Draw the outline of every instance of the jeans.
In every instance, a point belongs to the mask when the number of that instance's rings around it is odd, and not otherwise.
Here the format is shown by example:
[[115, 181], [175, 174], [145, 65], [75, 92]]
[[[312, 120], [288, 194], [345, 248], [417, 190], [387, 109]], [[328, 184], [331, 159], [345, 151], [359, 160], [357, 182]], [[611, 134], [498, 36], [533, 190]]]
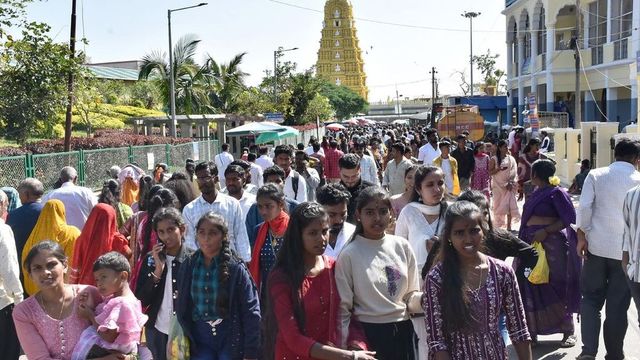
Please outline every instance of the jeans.
[[154, 360], [167, 360], [167, 351], [168, 335], [163, 333], [156, 329], [154, 325], [150, 325], [145, 327], [145, 331], [146, 341], [147, 346], [151, 352]]
[[581, 332], [583, 345], [582, 354], [597, 356], [601, 322], [601, 310], [606, 300], [605, 320], [603, 327], [603, 335], [607, 354], [604, 359], [613, 360], [624, 360], [623, 344], [628, 324], [627, 313], [630, 303], [631, 297], [625, 274], [622, 268], [620, 260], [605, 258], [589, 253], [584, 263], [581, 276], [581, 284], [582, 300], [580, 310], [582, 320], [581, 325]]
[[192, 349], [191, 360], [231, 360], [231, 343], [228, 335], [231, 329], [229, 321], [224, 321], [216, 326], [216, 336], [213, 335], [211, 326], [207, 322], [201, 321], [196, 321], [193, 334], [195, 339], [195, 352], [192, 344]]
[[638, 309], [639, 315], [639, 317], [638, 321], [640, 325], [640, 282], [637, 282], [627, 279], [631, 295], [634, 301], [637, 311]]

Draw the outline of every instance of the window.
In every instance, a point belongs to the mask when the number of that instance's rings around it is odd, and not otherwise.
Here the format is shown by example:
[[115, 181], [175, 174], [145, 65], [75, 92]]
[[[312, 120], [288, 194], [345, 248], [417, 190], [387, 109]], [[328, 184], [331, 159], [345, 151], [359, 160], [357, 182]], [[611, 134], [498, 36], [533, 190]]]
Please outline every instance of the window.
[[339, 29], [335, 31], [335, 36], [340, 36], [340, 30]]
[[336, 64], [335, 69], [336, 72], [340, 72], [341, 70], [341, 68], [339, 64]]
[[633, 5], [633, 0], [612, 0], [611, 19], [611, 39], [614, 43], [614, 60], [626, 59], [628, 56], [628, 40], [627, 38], [631, 36], [632, 27]]
[[603, 49], [602, 45], [607, 42], [607, 0], [598, 0], [589, 4], [589, 21], [588, 44], [592, 52], [592, 65], [601, 64], [603, 61]]
[[527, 15], [525, 22], [525, 27], [524, 32], [525, 30], [524, 41], [524, 58], [525, 60], [530, 58], [532, 53], [531, 45], [532, 45], [531, 39], [530, 24], [530, 20], [528, 14]]
[[335, 59], [340, 59], [341, 57], [339, 52], [336, 52], [335, 57]]
[[334, 22], [334, 26], [336, 27], [340, 27], [340, 20], [335, 20]]
[[540, 16], [538, 20], [538, 29], [536, 34], [538, 41], [538, 47], [535, 54], [540, 55], [545, 54], [547, 50], [546, 47], [547, 32], [546, 25], [546, 20], [545, 11], [542, 7]]
[[335, 47], [340, 47], [340, 42], [341, 41], [337, 40], [335, 42]]

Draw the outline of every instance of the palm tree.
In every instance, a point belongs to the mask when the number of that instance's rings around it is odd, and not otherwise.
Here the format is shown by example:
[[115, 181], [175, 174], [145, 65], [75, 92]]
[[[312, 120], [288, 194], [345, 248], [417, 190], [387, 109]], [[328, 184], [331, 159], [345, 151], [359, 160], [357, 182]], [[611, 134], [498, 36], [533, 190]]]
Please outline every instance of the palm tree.
[[239, 99], [241, 94], [246, 88], [244, 81], [248, 74], [244, 72], [240, 69], [240, 65], [246, 52], [235, 56], [228, 64], [223, 64], [219, 63], [209, 56], [202, 68], [201, 73], [204, 81], [207, 85], [209, 103], [212, 110], [221, 112], [227, 114], [238, 112], [240, 105]]
[[[176, 112], [182, 114], [189, 114], [198, 113], [207, 108], [209, 103], [205, 87], [198, 81], [202, 77], [201, 68], [195, 63], [194, 58], [199, 40], [193, 34], [188, 34], [178, 40], [174, 47], [173, 53], [174, 57], [172, 66], [175, 84]], [[162, 95], [166, 111], [169, 112], [170, 94], [169, 62], [165, 53], [161, 51], [154, 51], [142, 57], [142, 65], [140, 69], [139, 76], [139, 80], [148, 79], [154, 82], [158, 87]]]

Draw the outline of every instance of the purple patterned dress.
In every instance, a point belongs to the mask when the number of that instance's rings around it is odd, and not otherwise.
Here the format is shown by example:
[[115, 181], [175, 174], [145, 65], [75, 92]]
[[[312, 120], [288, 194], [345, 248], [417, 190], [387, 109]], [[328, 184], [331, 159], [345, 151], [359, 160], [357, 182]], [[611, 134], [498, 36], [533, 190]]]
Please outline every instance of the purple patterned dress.
[[475, 161], [475, 166], [473, 175], [471, 181], [470, 188], [473, 190], [477, 190], [483, 192], [489, 202], [490, 196], [490, 189], [491, 177], [489, 171], [490, 160], [490, 156], [486, 154], [478, 154], [474, 155]]
[[486, 282], [476, 291], [468, 291], [468, 295], [471, 302], [471, 314], [477, 321], [469, 321], [466, 328], [454, 332], [446, 333], [442, 311], [442, 284], [444, 275], [441, 264], [436, 265], [429, 273], [426, 280], [423, 298], [423, 305], [427, 330], [427, 341], [430, 355], [442, 351], [447, 351], [451, 360], [461, 359], [494, 360], [508, 359], [506, 348], [499, 330], [499, 320], [501, 312], [506, 314], [507, 328], [512, 342], [522, 342], [531, 340], [525, 319], [524, 311], [515, 275], [512, 269], [500, 260], [488, 257], [489, 270]]

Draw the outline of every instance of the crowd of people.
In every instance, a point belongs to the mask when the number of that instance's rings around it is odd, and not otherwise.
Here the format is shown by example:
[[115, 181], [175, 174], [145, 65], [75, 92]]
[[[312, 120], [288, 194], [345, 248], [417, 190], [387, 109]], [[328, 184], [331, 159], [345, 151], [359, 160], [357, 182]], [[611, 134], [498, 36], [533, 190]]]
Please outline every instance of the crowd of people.
[[545, 155], [552, 146], [547, 134], [527, 140], [523, 129], [516, 127], [510, 133], [475, 142], [464, 131], [453, 139], [440, 137], [435, 129], [402, 125], [378, 125], [331, 132], [306, 144], [246, 148], [236, 160], [225, 143], [213, 162], [186, 161], [184, 169], [169, 174], [166, 164], [158, 164], [150, 175], [134, 164], [108, 169], [100, 195], [77, 184], [77, 171], [70, 166], [62, 169], [55, 189], [46, 189], [35, 177], [22, 180], [17, 189], [5, 188], [0, 191], [0, 329], [0, 351], [5, 359], [17, 359], [22, 352], [30, 359], [382, 359], [506, 359], [509, 343], [520, 360], [530, 360], [539, 335], [561, 334], [560, 347], [577, 346], [574, 316], [581, 315], [582, 360], [597, 358], [601, 308], [607, 304], [603, 331], [608, 359], [624, 359], [623, 346], [631, 297], [640, 304], [640, 213], [640, 174], [635, 167], [640, 158], [640, 143], [623, 139], [615, 146], [616, 161], [608, 167], [590, 170], [588, 163], [572, 189], [582, 193], [577, 212], [568, 192], [560, 186], [554, 162]]

